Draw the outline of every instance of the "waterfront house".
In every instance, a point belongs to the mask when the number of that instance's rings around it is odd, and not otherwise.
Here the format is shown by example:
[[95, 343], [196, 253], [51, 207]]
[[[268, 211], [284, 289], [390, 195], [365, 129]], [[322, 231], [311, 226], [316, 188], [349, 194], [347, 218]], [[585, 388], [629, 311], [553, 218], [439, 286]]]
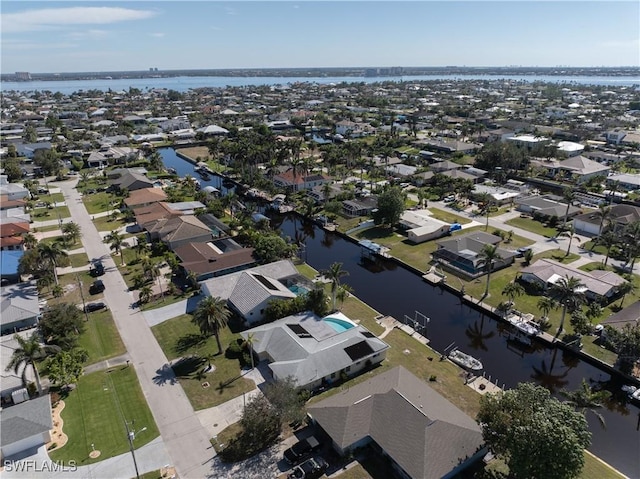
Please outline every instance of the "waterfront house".
[[429, 240], [436, 239], [449, 234], [451, 228], [450, 224], [432, 217], [429, 210], [405, 210], [402, 215], [398, 225], [401, 229], [405, 230], [409, 241], [415, 244], [418, 244]]
[[246, 331], [240, 334], [246, 339], [251, 334], [254, 339], [253, 352], [260, 361], [266, 361], [274, 379], [279, 380], [292, 377], [298, 386], [311, 390], [341, 380], [341, 376], [353, 376], [381, 362], [385, 357], [389, 346], [362, 326], [358, 325], [342, 313], [334, 313], [322, 318], [311, 312], [302, 312]]
[[21, 457], [33, 454], [40, 448], [51, 441], [51, 431], [53, 427], [51, 401], [51, 397], [47, 394], [40, 397], [26, 401], [8, 408], [3, 408], [0, 412], [0, 459], [9, 460], [13, 457]]
[[114, 179], [110, 180], [111, 187], [123, 190], [132, 191], [141, 189], [154, 187], [153, 182], [144, 175], [133, 171], [124, 170], [121, 175]]
[[414, 479], [438, 479], [454, 477], [486, 453], [480, 427], [474, 420], [402, 366], [398, 366], [308, 407], [309, 416], [331, 439], [333, 448], [342, 456], [368, 444], [381, 455], [389, 459], [400, 477]]
[[546, 168], [550, 177], [560, 175], [566, 179], [573, 180], [578, 183], [583, 183], [592, 178], [599, 176], [606, 177], [611, 169], [607, 166], [591, 160], [584, 156], [578, 155], [559, 162], [555, 160], [543, 161], [532, 161], [533, 164]]
[[[487, 268], [482, 265], [482, 259], [481, 252], [486, 245], [497, 245], [503, 240], [498, 236], [479, 231], [469, 233], [436, 242], [437, 248], [432, 255], [438, 262], [442, 266], [453, 270], [465, 276], [474, 278], [487, 273]], [[492, 271], [506, 267], [512, 264], [516, 256], [516, 252], [498, 248], [500, 259], [495, 260], [493, 264]]]
[[530, 266], [523, 268], [520, 272], [520, 279], [524, 282], [533, 284], [537, 284], [545, 290], [554, 285], [559, 279], [567, 277], [574, 277], [584, 284], [584, 293], [587, 299], [602, 302], [608, 302], [616, 295], [619, 286], [625, 283], [625, 279], [613, 272], [602, 270], [596, 270], [589, 272], [583, 271], [577, 268], [559, 263], [550, 259], [543, 258], [538, 260]]
[[24, 242], [23, 235], [30, 232], [30, 225], [28, 222], [6, 218], [2, 218], [0, 221], [0, 250], [24, 250]]
[[342, 201], [342, 211], [344, 215], [351, 217], [362, 216], [366, 216], [370, 214], [377, 206], [377, 197], [369, 196], [368, 197], [358, 198], [351, 200], [346, 200]]
[[[177, 217], [182, 215], [181, 211], [176, 211], [169, 207], [169, 204], [165, 202], [155, 202], [145, 206], [135, 207], [133, 210], [136, 222], [141, 229], [144, 229], [151, 233], [158, 221]], [[157, 237], [152, 237], [152, 239], [157, 239]]]
[[128, 197], [123, 201], [128, 208], [133, 209], [151, 205], [152, 204], [166, 200], [167, 196], [163, 189], [159, 188], [144, 188], [130, 192]]
[[[632, 304], [617, 312], [607, 318], [600, 323], [604, 326], [608, 326], [617, 330], [621, 330], [627, 326], [635, 327], [640, 325], [640, 299]], [[606, 327], [602, 334], [606, 337]]]
[[620, 189], [628, 191], [634, 191], [640, 189], [640, 174], [634, 173], [636, 174], [623, 173], [625, 174], [619, 174], [608, 176], [606, 180], [607, 185], [611, 186], [616, 185]]
[[171, 251], [182, 245], [189, 243], [204, 242], [210, 241], [215, 238], [210, 228], [196, 217], [192, 215], [176, 216], [169, 219], [160, 219], [148, 231], [152, 239], [156, 238], [167, 245]]
[[186, 275], [192, 273], [196, 275], [196, 280], [199, 281], [243, 270], [254, 266], [256, 262], [253, 248], [243, 248], [230, 238], [205, 242], [187, 243], [177, 247], [174, 251], [180, 261], [180, 265]]
[[278, 174], [273, 177], [274, 186], [291, 191], [309, 190], [317, 186], [320, 186], [331, 181], [331, 178], [327, 177], [320, 173], [308, 174], [302, 174], [299, 172], [294, 173], [293, 168], [290, 168], [286, 171]]

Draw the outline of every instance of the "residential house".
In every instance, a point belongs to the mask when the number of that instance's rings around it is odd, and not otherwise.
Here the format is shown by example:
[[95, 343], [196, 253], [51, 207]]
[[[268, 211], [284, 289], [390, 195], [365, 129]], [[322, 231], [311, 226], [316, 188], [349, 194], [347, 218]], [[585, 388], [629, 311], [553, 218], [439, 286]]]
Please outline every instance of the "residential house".
[[592, 178], [599, 176], [606, 177], [611, 168], [580, 155], [579, 156], [575, 156], [562, 161], [557, 165], [557, 170], [568, 178], [574, 178], [579, 183], [583, 183]]
[[213, 233], [209, 227], [193, 215], [185, 215], [171, 218], [158, 220], [152, 228], [147, 230], [152, 239], [156, 238], [167, 245], [171, 251], [182, 245], [193, 242], [206, 242], [214, 239]]
[[406, 231], [408, 239], [411, 243], [418, 244], [430, 240], [439, 238], [450, 233], [451, 228], [450, 224], [432, 217], [430, 211], [425, 209], [423, 210], [408, 210], [404, 211], [399, 222], [399, 227]]
[[0, 278], [2, 285], [20, 282], [21, 278], [19, 272], [19, 262], [24, 253], [24, 250], [0, 250]]
[[463, 165], [447, 160], [437, 161], [433, 163], [430, 167], [431, 171], [435, 173], [441, 173], [453, 170], [462, 169]]
[[458, 476], [461, 471], [482, 457], [486, 452], [480, 427], [476, 422], [437, 392], [402, 366], [398, 366], [308, 407], [309, 417], [332, 439], [332, 446], [341, 456], [369, 444], [382, 456], [389, 459], [400, 477], [411, 479], [447, 479]]
[[369, 197], [358, 198], [351, 200], [346, 200], [342, 201], [342, 212], [347, 216], [353, 217], [360, 216], [366, 216], [370, 214], [377, 206], [377, 197], [371, 196], [367, 196]]
[[567, 156], [567, 157], [571, 157], [581, 155], [585, 148], [585, 146], [581, 144], [569, 141], [559, 141], [556, 146], [558, 152]]
[[228, 301], [229, 308], [237, 312], [248, 324], [264, 321], [264, 310], [271, 299], [281, 299], [292, 298], [296, 296], [288, 287], [296, 283], [303, 281], [294, 265], [288, 260], [279, 261], [208, 279], [201, 282], [201, 289], [204, 295], [220, 298]]
[[385, 168], [385, 171], [388, 175], [396, 177], [401, 177], [403, 178], [411, 176], [416, 173], [417, 167], [409, 165], [406, 165], [402, 163], [391, 165]]
[[[607, 318], [600, 323], [604, 326], [608, 326], [617, 330], [621, 330], [627, 326], [635, 327], [640, 325], [640, 299], [632, 304], [617, 312]], [[606, 327], [602, 333], [606, 337]]]
[[260, 361], [266, 361], [274, 379], [278, 381], [292, 376], [298, 386], [309, 390], [313, 390], [340, 380], [342, 375], [353, 376], [383, 361], [389, 346], [366, 329], [339, 312], [321, 318], [311, 312], [302, 312], [240, 333], [245, 339], [251, 335], [254, 339], [253, 352]]
[[428, 147], [428, 149], [440, 153], [451, 154], [455, 153], [472, 154], [481, 148], [481, 145], [454, 140], [432, 139], [414, 141], [414, 144], [420, 148]]
[[51, 401], [49, 394], [23, 402], [7, 408], [3, 408], [0, 412], [0, 446], [1, 460], [6, 461], [13, 457], [33, 455], [39, 448], [52, 441], [51, 432], [53, 428]]
[[625, 174], [621, 174], [611, 175], [607, 177], [606, 182], [608, 186], [617, 185], [619, 190], [634, 191], [640, 189], [640, 174], [634, 173], [636, 174], [623, 173]]
[[226, 129], [217, 125], [207, 125], [207, 126], [200, 128], [196, 130], [197, 133], [201, 133], [206, 136], [226, 136], [230, 132]]
[[294, 191], [308, 190], [331, 181], [331, 179], [319, 173], [308, 175], [310, 174], [302, 174], [298, 172], [294, 175], [294, 169], [291, 168], [286, 171], [278, 174], [273, 177], [273, 181], [275, 186], [289, 190]]
[[531, 150], [536, 147], [548, 144], [552, 141], [548, 138], [525, 134], [526, 135], [517, 135], [511, 136], [506, 138], [505, 141], [513, 144], [519, 147], [527, 150]]
[[36, 151], [41, 150], [48, 150], [52, 149], [52, 143], [48, 141], [42, 141], [44, 142], [30, 143], [15, 143], [16, 152], [19, 157], [25, 157], [29, 159], [34, 159]]
[[118, 177], [110, 180], [110, 186], [122, 190], [132, 191], [141, 189], [150, 188], [154, 186], [153, 182], [144, 175], [133, 171], [126, 170]]
[[253, 248], [243, 248], [230, 238], [226, 238], [209, 242], [187, 243], [176, 248], [175, 252], [186, 275], [192, 273], [196, 275], [196, 280], [199, 281], [243, 270], [254, 266], [256, 262]]
[[40, 315], [40, 310], [38, 300], [38, 293], [35, 281], [31, 281], [10, 285], [0, 287], [0, 297], [1, 313], [0, 318], [1, 334], [7, 334], [34, 327], [36, 326]]
[[505, 185], [497, 186], [499, 185], [480, 184], [476, 184], [470, 194], [470, 196], [476, 200], [481, 199], [485, 194], [489, 196], [494, 204], [501, 205], [512, 203], [518, 198], [522, 196], [522, 192], [511, 188]]
[[[624, 204], [612, 205], [609, 211], [609, 216], [602, 225], [604, 230], [609, 230], [618, 232], [630, 224], [635, 222], [640, 221], [640, 207]], [[575, 230], [581, 234], [586, 234], [592, 236], [598, 236], [603, 232], [600, 227], [602, 220], [600, 216], [594, 212], [589, 212], [575, 217], [573, 223]]]
[[16, 222], [10, 222], [0, 221], [0, 250], [24, 250], [24, 244], [23, 235], [31, 231], [29, 223], [20, 221]]
[[[482, 257], [481, 252], [486, 245], [492, 245], [496, 246], [503, 240], [498, 236], [479, 231], [476, 231], [436, 242], [437, 248], [432, 255], [442, 266], [449, 268], [461, 273], [465, 276], [475, 278], [487, 273], [487, 267], [482, 264]], [[516, 256], [516, 252], [498, 248], [497, 251], [500, 257], [493, 262], [492, 272], [508, 266], [513, 263]]]
[[545, 289], [554, 285], [559, 279], [567, 277], [574, 277], [584, 284], [584, 293], [587, 299], [598, 301], [609, 300], [616, 295], [619, 286], [625, 282], [625, 279], [613, 272], [604, 270], [596, 270], [589, 272], [545, 258], [536, 261], [536, 262], [520, 271], [520, 279], [525, 282], [539, 285]]
[[24, 397], [25, 387], [28, 383], [36, 381], [32, 368], [28, 367], [25, 370], [19, 369], [17, 374], [13, 368], [8, 368], [13, 356], [15, 350], [21, 347], [15, 338], [16, 334], [24, 339], [28, 339], [32, 335], [34, 330], [30, 330], [14, 334], [10, 334], [0, 337], [0, 395], [2, 407], [18, 402]]
[[9, 183], [7, 175], [0, 175], [0, 194], [4, 199], [5, 197], [9, 200], [31, 199], [31, 195], [28, 189], [21, 184], [17, 183]]
[[182, 215], [181, 212], [171, 209], [166, 202], [155, 202], [146, 206], [136, 207], [133, 210], [135, 216], [136, 222], [140, 228], [148, 231], [152, 230], [158, 221], [177, 217]]
[[530, 214], [535, 217], [542, 218], [563, 218], [567, 212], [567, 206], [569, 206], [568, 214], [568, 218], [572, 218], [582, 213], [581, 209], [575, 206], [559, 202], [559, 197], [548, 195], [534, 195], [516, 199], [515, 202], [517, 210]]
[[117, 164], [128, 160], [132, 160], [136, 158], [138, 154], [138, 150], [130, 147], [120, 147], [112, 146], [109, 144], [105, 144], [97, 151], [91, 152], [87, 160], [88, 167], [93, 168], [103, 168], [107, 166]]
[[133, 209], [148, 206], [155, 203], [161, 202], [166, 200], [167, 196], [163, 189], [159, 188], [145, 188], [136, 190], [130, 192], [128, 197], [123, 201], [128, 208]]

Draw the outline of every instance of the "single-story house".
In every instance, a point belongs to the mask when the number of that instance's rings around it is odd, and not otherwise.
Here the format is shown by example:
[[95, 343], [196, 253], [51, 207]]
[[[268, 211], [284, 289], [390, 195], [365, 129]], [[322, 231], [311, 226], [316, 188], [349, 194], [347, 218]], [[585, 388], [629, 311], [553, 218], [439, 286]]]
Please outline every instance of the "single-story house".
[[544, 288], [550, 287], [560, 279], [566, 277], [574, 277], [580, 280], [584, 285], [584, 293], [587, 299], [600, 301], [604, 299], [609, 300], [617, 293], [619, 286], [625, 283], [625, 279], [613, 272], [602, 270], [596, 270], [589, 272], [580, 270], [569, 265], [565, 265], [547, 258], [538, 260], [530, 266], [523, 268], [520, 272], [520, 279], [525, 282], [538, 284]]
[[19, 266], [19, 262], [24, 253], [24, 250], [2, 250], [0, 253], [0, 278], [3, 284], [12, 284], [20, 281]]
[[476, 184], [470, 195], [471, 196], [476, 199], [480, 198], [485, 194], [490, 196], [495, 204], [502, 205], [515, 202], [513, 201], [522, 196], [522, 192], [510, 189], [505, 186], [499, 186], [483, 184]]
[[377, 206], [377, 197], [369, 196], [371, 197], [367, 197], [350, 200], [346, 200], [342, 201], [342, 210], [344, 214], [351, 217], [362, 216], [366, 216], [370, 214]]
[[129, 197], [124, 200], [125, 205], [130, 209], [141, 207], [166, 200], [167, 196], [163, 189], [159, 188], [144, 188], [129, 192]]
[[204, 295], [215, 297], [226, 300], [230, 309], [235, 312], [249, 324], [260, 322], [264, 320], [264, 311], [270, 300], [277, 299], [293, 299], [297, 295], [289, 289], [289, 283], [293, 284], [299, 276], [298, 272], [289, 260], [283, 260], [208, 279], [201, 282], [201, 289]]
[[113, 187], [124, 190], [132, 191], [141, 189], [152, 188], [154, 187], [153, 182], [148, 178], [145, 175], [131, 171], [125, 171], [117, 178], [110, 180], [110, 185]]
[[[436, 242], [437, 248], [432, 255], [442, 266], [454, 269], [466, 276], [474, 278], [483, 275], [487, 273], [487, 267], [482, 265], [482, 259], [481, 252], [486, 245], [497, 245], [503, 240], [498, 236], [479, 231], [475, 231]], [[516, 252], [498, 248], [497, 251], [500, 258], [494, 261], [492, 271], [506, 267], [512, 264], [517, 254]]]
[[612, 185], [617, 184], [621, 189], [629, 191], [634, 191], [640, 189], [640, 174], [633, 174], [626, 173], [613, 175], [607, 177], [606, 182], [608, 185]]
[[177, 247], [174, 251], [178, 257], [185, 274], [194, 273], [198, 282], [209, 278], [224, 275], [249, 268], [255, 265], [256, 261], [253, 248], [243, 248], [233, 240], [228, 238], [208, 242], [192, 243], [187, 243]]
[[0, 220], [0, 250], [23, 250], [23, 244], [24, 242], [23, 235], [30, 232], [30, 226], [28, 222], [17, 221], [7, 222]]
[[385, 170], [388, 175], [400, 177], [406, 177], [411, 176], [416, 173], [418, 167], [403, 164], [403, 163], [391, 165], [385, 168]]
[[135, 216], [136, 222], [141, 228], [149, 231], [153, 230], [154, 227], [159, 221], [176, 217], [181, 216], [181, 212], [171, 209], [166, 202], [155, 202], [145, 206], [135, 207], [133, 211]]
[[428, 210], [408, 210], [404, 211], [399, 222], [399, 227], [406, 230], [409, 241], [416, 244], [426, 241], [442, 237], [450, 233], [451, 225], [445, 222], [432, 217]]
[[594, 177], [599, 176], [606, 177], [611, 168], [580, 155], [578, 155], [559, 162], [557, 166], [557, 171], [564, 173], [565, 176], [575, 178], [578, 183], [582, 183]]
[[[534, 195], [515, 199], [516, 209], [523, 212], [528, 213], [536, 217], [548, 217], [563, 218], [567, 212], [567, 203], [560, 202], [550, 195]], [[573, 205], [569, 205], [568, 219], [582, 213], [581, 209]]]
[[197, 128], [196, 132], [201, 133], [206, 136], [226, 136], [230, 132], [226, 129], [217, 125], [209, 125], [198, 129]]
[[34, 158], [36, 151], [41, 150], [52, 150], [52, 143], [48, 141], [42, 141], [44, 142], [28, 143], [15, 143], [16, 152], [19, 157], [25, 157], [30, 159]]
[[0, 195], [6, 196], [7, 200], [31, 199], [31, 195], [28, 189], [23, 186], [25, 185], [18, 183], [10, 183], [6, 175], [0, 175]]
[[339, 454], [343, 455], [359, 447], [370, 445], [383, 456], [389, 459], [400, 477], [412, 479], [446, 479], [454, 477], [486, 453], [481, 430], [476, 422], [424, 382], [403, 367], [398, 366], [308, 407], [308, 415], [331, 438], [333, 447]]
[[629, 325], [633, 327], [640, 325], [640, 300], [639, 300], [621, 310], [605, 319], [600, 324], [611, 327], [618, 330], [622, 330], [625, 326]]
[[[616, 232], [635, 222], [640, 221], [640, 207], [623, 204], [618, 204], [611, 207], [609, 216], [603, 224], [603, 229]], [[600, 228], [601, 222], [601, 218], [594, 212], [590, 212], [575, 217], [573, 222], [576, 232], [596, 236], [600, 235], [602, 232]]]
[[435, 173], [441, 173], [454, 170], [462, 169], [463, 165], [447, 160], [439, 161], [433, 163], [430, 167], [431, 171]]
[[266, 360], [274, 379], [294, 378], [298, 386], [312, 390], [339, 380], [342, 373], [352, 376], [382, 361], [385, 357], [389, 346], [366, 329], [339, 312], [322, 318], [311, 312], [302, 312], [240, 333], [245, 339], [251, 334], [254, 339], [253, 352], [260, 361]]
[[214, 239], [213, 233], [209, 227], [193, 215], [176, 216], [170, 219], [162, 219], [157, 222], [152, 229], [147, 230], [152, 238], [157, 238], [168, 246], [172, 250], [184, 244], [192, 242], [206, 242]]
[[38, 301], [38, 290], [34, 281], [0, 287], [0, 297], [1, 313], [0, 318], [1, 334], [15, 333], [16, 331], [36, 327], [40, 311]]
[[[16, 392], [24, 389], [27, 384], [36, 380], [32, 368], [20, 369], [15, 373], [13, 368], [6, 369], [12, 359], [14, 351], [20, 347], [19, 343], [15, 338], [15, 334], [0, 336], [0, 393], [2, 408], [7, 404], [11, 404], [19, 401], [14, 401], [14, 394], [20, 398], [23, 394]], [[29, 339], [35, 330], [31, 330], [18, 333], [23, 339]]]
[[120, 163], [124, 159], [134, 160], [138, 155], [138, 150], [128, 147], [116, 147], [106, 143], [100, 150], [91, 152], [87, 160], [88, 167], [93, 168], [103, 168], [107, 166]]
[[38, 448], [51, 441], [51, 431], [53, 427], [51, 400], [49, 394], [0, 410], [0, 449], [2, 461], [18, 455], [29, 453], [35, 453]]

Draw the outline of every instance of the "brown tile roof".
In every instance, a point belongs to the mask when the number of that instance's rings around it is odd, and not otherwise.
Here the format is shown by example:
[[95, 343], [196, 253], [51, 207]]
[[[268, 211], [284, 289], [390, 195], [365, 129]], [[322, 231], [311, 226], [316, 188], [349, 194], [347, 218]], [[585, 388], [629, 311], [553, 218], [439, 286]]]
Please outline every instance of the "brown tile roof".
[[158, 202], [150, 205], [138, 207], [133, 209], [137, 224], [142, 228], [150, 230], [158, 220], [173, 218], [182, 215], [180, 211], [173, 210], [164, 202]]
[[22, 199], [9, 199], [8, 195], [0, 195], [0, 209], [7, 209], [16, 207], [25, 206], [26, 204], [26, 200]]
[[177, 247], [174, 251], [180, 260], [182, 265], [188, 272], [192, 271], [198, 274], [212, 273], [246, 265], [253, 265], [256, 261], [253, 255], [254, 251], [252, 248], [242, 248], [220, 253], [211, 245], [216, 242], [202, 242], [198, 243], [190, 243]]
[[12, 222], [10, 223], [6, 223], [0, 224], [0, 237], [9, 237], [23, 234], [24, 233], [30, 232], [30, 227], [29, 223], [25, 222]]
[[167, 220], [157, 232], [163, 241], [174, 242], [197, 237], [206, 234], [212, 235], [211, 229], [209, 227], [192, 215], [184, 215]]
[[132, 208], [139, 205], [146, 205], [151, 203], [163, 201], [167, 199], [166, 193], [160, 188], [142, 188], [144, 189], [137, 190], [130, 192], [129, 197], [124, 200], [125, 204], [129, 207]]

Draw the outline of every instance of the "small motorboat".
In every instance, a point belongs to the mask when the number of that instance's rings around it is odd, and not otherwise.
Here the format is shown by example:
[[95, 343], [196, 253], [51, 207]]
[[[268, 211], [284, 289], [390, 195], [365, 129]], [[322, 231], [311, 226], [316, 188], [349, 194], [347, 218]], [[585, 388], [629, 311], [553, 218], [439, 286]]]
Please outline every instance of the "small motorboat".
[[448, 358], [453, 362], [465, 369], [473, 371], [478, 371], [483, 369], [483, 365], [481, 361], [457, 349], [453, 349], [452, 351], [448, 353]]
[[625, 392], [630, 400], [640, 402], [640, 389], [635, 386], [631, 385], [625, 385], [621, 388], [623, 392]]
[[206, 172], [200, 169], [199, 174], [203, 181], [210, 181], [211, 179], [210, 175]]
[[177, 175], [177, 170], [175, 168], [169, 167], [168, 169], [167, 167], [167, 172], [174, 175]]

